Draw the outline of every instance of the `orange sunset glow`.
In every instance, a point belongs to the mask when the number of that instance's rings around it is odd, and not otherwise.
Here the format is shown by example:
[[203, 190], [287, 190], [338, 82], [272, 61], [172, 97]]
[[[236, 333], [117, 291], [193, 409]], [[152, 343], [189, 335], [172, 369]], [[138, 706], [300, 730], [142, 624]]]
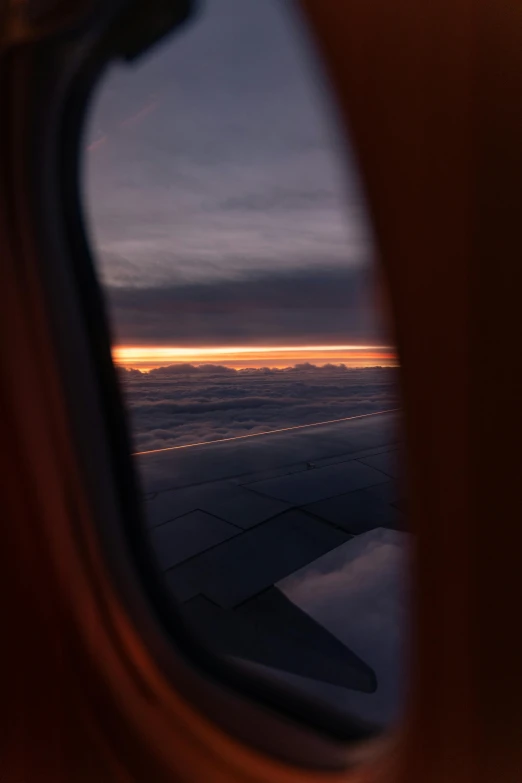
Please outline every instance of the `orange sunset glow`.
[[237, 369], [266, 367], [277, 368], [284, 368], [304, 363], [320, 365], [329, 364], [344, 364], [348, 367], [395, 366], [398, 364], [395, 350], [387, 346], [357, 345], [306, 345], [304, 346], [229, 346], [205, 347], [141, 346], [115, 346], [112, 351], [113, 359], [117, 365], [146, 371], [159, 367], [182, 363], [199, 364], [218, 364]]

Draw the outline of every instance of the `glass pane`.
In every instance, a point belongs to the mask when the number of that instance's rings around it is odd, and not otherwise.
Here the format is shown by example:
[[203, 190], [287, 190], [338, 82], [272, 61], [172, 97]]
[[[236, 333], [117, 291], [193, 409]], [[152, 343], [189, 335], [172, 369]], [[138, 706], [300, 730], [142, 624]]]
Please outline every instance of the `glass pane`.
[[202, 640], [216, 652], [241, 666], [281, 680], [353, 715], [386, 726], [399, 715], [404, 689], [401, 649], [407, 616], [405, 504], [401, 475], [397, 356], [387, 332], [382, 286], [378, 285], [374, 246], [354, 159], [341, 143], [319, 65], [293, 7], [275, 0], [221, 0], [207, 3], [193, 23], [132, 67], [115, 66], [101, 84], [90, 116], [85, 143], [85, 199], [93, 244], [113, 323], [114, 359], [119, 369], [144, 496], [147, 526], [167, 587]]

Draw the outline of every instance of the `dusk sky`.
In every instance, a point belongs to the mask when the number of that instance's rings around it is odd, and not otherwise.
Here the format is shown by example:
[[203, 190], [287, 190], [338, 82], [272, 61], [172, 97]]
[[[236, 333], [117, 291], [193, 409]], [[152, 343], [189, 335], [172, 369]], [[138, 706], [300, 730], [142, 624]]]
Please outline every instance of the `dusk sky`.
[[[212, 361], [199, 352], [178, 357], [176, 348], [248, 346], [323, 346], [319, 352], [293, 357], [268, 354], [243, 361], [228, 354], [220, 363], [235, 366], [284, 366], [301, 360], [386, 364], [391, 354], [373, 349], [388, 342], [376, 315], [370, 275], [373, 270], [372, 242], [353, 160], [336, 136], [336, 124], [318, 62], [292, 3], [281, 0], [207, 0], [193, 22], [134, 64], [113, 66], [96, 92], [85, 134], [85, 191], [89, 228], [110, 305], [117, 359], [127, 365], [145, 368], [175, 361]], [[369, 351], [336, 350], [335, 356], [327, 346], [371, 346]], [[142, 349], [126, 357], [129, 346]]]

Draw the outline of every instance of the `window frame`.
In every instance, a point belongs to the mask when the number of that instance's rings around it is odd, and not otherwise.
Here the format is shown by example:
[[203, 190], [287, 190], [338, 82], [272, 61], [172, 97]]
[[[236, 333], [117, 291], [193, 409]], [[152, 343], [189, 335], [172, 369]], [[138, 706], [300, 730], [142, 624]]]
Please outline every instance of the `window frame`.
[[[390, 740], [377, 734], [375, 728], [279, 683], [239, 668], [207, 651], [180, 620], [175, 606], [163, 584], [146, 533], [118, 379], [112, 361], [104, 302], [84, 227], [81, 190], [81, 134], [90, 96], [110, 60], [125, 51], [116, 15], [98, 13], [95, 26], [92, 19], [77, 26], [71, 44], [69, 28], [18, 52], [19, 79], [27, 86], [29, 119], [27, 127], [28, 170], [31, 186], [28, 202], [37, 226], [34, 236], [42, 261], [38, 273], [42, 288], [74, 445], [91, 502], [91, 529], [77, 527], [74, 534], [79, 556], [105, 622], [113, 653], [144, 695], [157, 699], [139, 672], [139, 666], [114, 623], [110, 603], [116, 600], [138, 637], [146, 641], [150, 660], [171, 683], [172, 689], [230, 734], [265, 753], [301, 766], [322, 769], [340, 769], [360, 759], [374, 756]], [[94, 547], [97, 554], [93, 559], [89, 550]]]

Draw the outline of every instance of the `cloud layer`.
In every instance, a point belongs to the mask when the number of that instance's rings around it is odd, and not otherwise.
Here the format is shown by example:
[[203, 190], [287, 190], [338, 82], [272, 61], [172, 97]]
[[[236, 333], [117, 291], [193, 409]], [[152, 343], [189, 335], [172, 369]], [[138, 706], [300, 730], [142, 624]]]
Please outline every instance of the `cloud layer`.
[[132, 67], [114, 68], [104, 79], [95, 101], [85, 142], [92, 147], [86, 158], [87, 206], [104, 282], [111, 285], [156, 286], [208, 280], [232, 279], [265, 270], [300, 269], [306, 266], [359, 264], [371, 257], [370, 234], [354, 168], [336, 145], [336, 134], [319, 69], [301, 23], [289, 4], [268, 0], [221, 0], [205, 4], [191, 25], [147, 54]]
[[285, 370], [235, 370], [217, 365], [195, 367], [191, 365], [177, 365], [153, 370], [145, 375], [136, 370], [120, 370], [135, 450], [140, 451], [205, 441], [384, 410], [398, 407], [397, 372], [391, 368], [352, 369], [334, 365], [320, 367], [301, 365]]
[[121, 345], [166, 344], [186, 345], [285, 344], [295, 342], [307, 344], [347, 344], [357, 342], [376, 344], [389, 344], [384, 321], [369, 274], [361, 269], [329, 270], [322, 269], [260, 274], [252, 278], [204, 283], [144, 288], [113, 286], [106, 289], [112, 320], [114, 342]]

